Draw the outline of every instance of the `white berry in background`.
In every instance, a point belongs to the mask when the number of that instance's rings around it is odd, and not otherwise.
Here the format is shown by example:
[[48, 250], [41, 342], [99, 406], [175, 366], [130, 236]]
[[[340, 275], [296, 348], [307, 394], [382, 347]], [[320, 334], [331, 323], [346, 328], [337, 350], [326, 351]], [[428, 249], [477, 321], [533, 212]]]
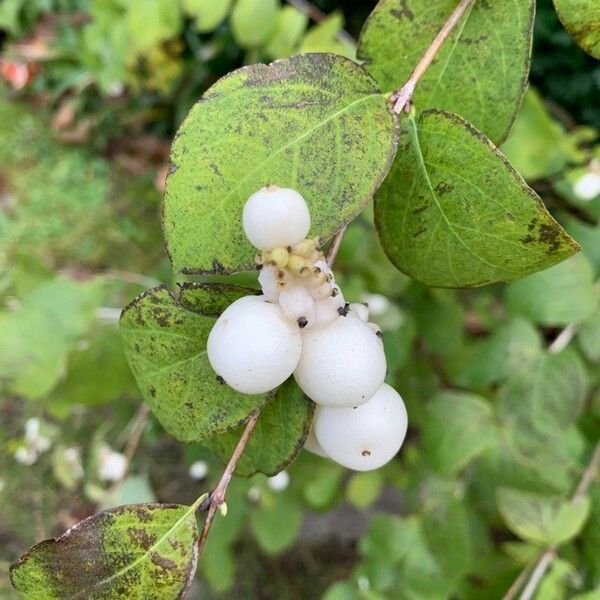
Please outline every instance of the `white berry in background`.
[[293, 372], [299, 360], [302, 342], [298, 325], [285, 318], [278, 304], [267, 302], [263, 296], [247, 296], [237, 300], [228, 307], [217, 320], [209, 335], [207, 343], [207, 351], [209, 362], [219, 378], [225, 383], [240, 392], [248, 394], [260, 394], [271, 390], [284, 382]]
[[113, 450], [106, 444], [102, 444], [100, 448], [99, 457], [98, 478], [103, 481], [120, 481], [124, 476], [127, 469], [127, 459], [123, 454]]
[[363, 300], [367, 306], [369, 312], [371, 316], [379, 316], [385, 313], [389, 309], [390, 303], [386, 296], [379, 294], [367, 294], [363, 296]]
[[322, 448], [317, 439], [314, 432], [314, 420], [310, 429], [304, 444], [304, 448], [312, 453], [317, 455], [321, 457], [327, 458], [327, 454], [325, 452]]
[[205, 478], [208, 473], [208, 466], [206, 462], [202, 460], [198, 460], [190, 465], [189, 470], [189, 474], [192, 479], [197, 480], [201, 480]]
[[315, 320], [315, 302], [304, 286], [297, 286], [289, 287], [282, 290], [279, 296], [279, 304], [284, 315], [293, 322], [296, 322], [301, 329], [312, 326]]
[[284, 491], [288, 486], [290, 481], [290, 477], [287, 471], [283, 470], [276, 475], [268, 479], [267, 482], [268, 487], [273, 491], [278, 492]]
[[315, 413], [314, 425], [317, 441], [329, 457], [345, 467], [359, 471], [366, 471], [376, 469], [384, 465], [396, 455], [402, 445], [406, 434], [408, 420], [405, 405], [399, 394], [389, 385], [383, 384], [369, 402], [355, 408], [336, 408], [325, 406], [318, 406]]
[[589, 201], [594, 199], [600, 195], [600, 173], [588, 172], [579, 178], [575, 183], [573, 187], [573, 190], [575, 194], [580, 200]]
[[297, 244], [305, 239], [310, 229], [310, 215], [308, 207], [303, 197], [297, 191], [287, 188], [280, 188], [274, 185], [269, 185], [262, 188], [250, 196], [243, 209], [242, 221], [244, 231], [249, 241], [260, 250], [271, 250], [277, 247], [285, 247]]
[[371, 399], [383, 382], [386, 374], [386, 361], [382, 340], [372, 328], [350, 313], [346, 316], [342, 316], [326, 327], [306, 329], [302, 335], [302, 353], [294, 375], [298, 384], [308, 397], [318, 404], [336, 407], [351, 407], [361, 405]]

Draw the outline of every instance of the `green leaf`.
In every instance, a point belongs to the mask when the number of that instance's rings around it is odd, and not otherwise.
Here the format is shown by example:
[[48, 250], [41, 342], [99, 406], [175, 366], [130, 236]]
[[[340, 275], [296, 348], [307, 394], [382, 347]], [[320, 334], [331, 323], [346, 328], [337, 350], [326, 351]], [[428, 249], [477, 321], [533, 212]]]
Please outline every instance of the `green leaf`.
[[385, 481], [380, 470], [366, 472], [353, 474], [347, 485], [346, 494], [348, 501], [358, 508], [364, 509], [372, 505], [379, 497], [382, 491]]
[[206, 355], [206, 341], [216, 319], [185, 309], [163, 285], [142, 294], [126, 307], [121, 317], [121, 333], [124, 341], [127, 358], [144, 398], [164, 428], [176, 438], [184, 442], [198, 441], [234, 428], [246, 421], [249, 416], [266, 401], [266, 396], [252, 396], [239, 393], [228, 386], [218, 382]]
[[512, 283], [506, 288], [505, 297], [507, 307], [511, 313], [523, 316], [538, 324], [557, 326], [582, 322], [592, 314], [598, 305], [599, 293], [595, 287], [593, 269], [584, 255], [580, 254], [564, 262], [546, 270]]
[[596, 0], [554, 0], [554, 4], [556, 8], [559, 18], [567, 30], [580, 46], [587, 52], [595, 58], [600, 59], [600, 7]]
[[191, 581], [196, 567], [198, 534], [195, 516], [196, 506], [141, 504], [122, 506], [96, 514], [79, 523], [57, 538], [43, 541], [33, 547], [11, 566], [11, 582], [29, 600], [45, 600], [71, 598], [173, 598], [182, 597]]
[[235, 285], [215, 283], [184, 283], [179, 285], [178, 301], [183, 307], [195, 312], [199, 312], [206, 316], [218, 318], [223, 311], [231, 304], [238, 299], [245, 296], [260, 294], [259, 290], [247, 287]]
[[422, 430], [423, 441], [428, 458], [439, 471], [446, 474], [456, 474], [483, 451], [496, 443], [497, 433], [494, 425], [492, 407], [482, 398], [472, 394], [448, 391], [438, 394], [427, 406], [427, 416], [423, 423]]
[[522, 491], [510, 488], [500, 488], [497, 493], [497, 504], [503, 518], [512, 532], [524, 539], [537, 544], [551, 546], [560, 545], [575, 537], [581, 530], [589, 514], [590, 508], [589, 498], [585, 497], [575, 502], [566, 502], [560, 498], [543, 496], [539, 494]]
[[362, 210], [385, 176], [396, 148], [395, 120], [372, 79], [355, 63], [336, 55], [310, 54], [283, 59], [270, 65], [254, 65], [235, 71], [212, 86], [192, 109], [176, 136], [171, 152], [172, 170], [166, 185], [163, 223], [167, 245], [174, 267], [181, 272], [229, 272], [252, 268], [256, 251], [245, 238], [241, 224], [242, 208], [249, 195], [268, 183], [295, 188], [305, 197], [311, 209], [312, 221], [311, 234], [327, 239]]
[[279, 10], [279, 0], [236, 0], [234, 8], [230, 17], [231, 29], [235, 40], [238, 45], [245, 48], [251, 48], [259, 46], [268, 41], [275, 27]]
[[216, 29], [226, 17], [231, 5], [231, 0], [182, 0], [182, 9], [188, 16], [194, 19], [195, 28], [202, 33], [210, 32]]
[[459, 371], [454, 379], [454, 383], [459, 386], [475, 389], [480, 389], [497, 382], [516, 373], [527, 371], [540, 355], [542, 351], [542, 342], [539, 332], [530, 322], [520, 318], [516, 318], [494, 330], [490, 337], [476, 344], [467, 356], [465, 365]]
[[278, 13], [275, 29], [273, 35], [264, 49], [265, 53], [272, 58], [281, 58], [293, 54], [308, 24], [308, 16], [303, 13], [293, 6], [284, 6]]
[[580, 346], [583, 352], [588, 359], [593, 362], [600, 362], [600, 311], [596, 311], [592, 316], [585, 320], [582, 324], [577, 337]]
[[383, 247], [392, 263], [403, 272], [430, 286], [449, 287], [468, 287], [515, 279], [557, 263], [572, 254], [578, 247], [547, 212], [538, 196], [530, 189], [497, 149], [479, 132], [458, 116], [436, 110], [427, 110], [416, 121], [412, 116], [403, 120], [398, 153], [391, 171], [375, 198], [376, 225]]
[[[494, 0], [494, 2], [474, 2], [444, 44], [433, 63], [420, 81], [415, 93], [414, 102], [418, 110], [434, 107], [460, 114], [498, 144], [506, 137], [525, 90], [529, 68], [535, 1]], [[458, 3], [454, 0], [402, 0], [381, 0], [365, 24], [359, 39], [358, 57], [366, 62], [366, 67], [385, 91], [396, 90], [404, 83]]]
[[[261, 411], [259, 419], [235, 471], [237, 475], [248, 477], [260, 472], [272, 477], [288, 466], [301, 450], [309, 430], [315, 405], [307, 399], [292, 379], [290, 379], [277, 389], [274, 398], [270, 400]], [[239, 428], [203, 441], [203, 444], [218, 455], [225, 461], [229, 459], [243, 431], [243, 427]]]
[[177, 35], [180, 31], [182, 23], [179, 5], [168, 0], [140, 0], [127, 6], [126, 21], [130, 40], [135, 51], [144, 52], [161, 43]]
[[584, 405], [589, 385], [586, 369], [578, 353], [570, 347], [559, 353], [548, 353], [540, 357], [528, 370], [516, 375], [501, 388], [498, 395], [499, 411], [506, 421], [516, 419], [521, 420], [523, 426], [532, 428], [539, 432], [549, 434], [559, 434], [576, 421]]
[[268, 554], [278, 554], [292, 545], [299, 533], [303, 518], [303, 514], [299, 505], [290, 498], [279, 493], [269, 497], [270, 503], [264, 503], [256, 510], [252, 512], [250, 519], [250, 527], [260, 547]]
[[312, 26], [305, 36], [300, 47], [300, 52], [329, 52], [341, 55], [351, 59], [355, 57], [356, 52], [354, 47], [347, 45], [337, 39], [337, 35], [344, 28], [344, 15], [340, 12], [334, 12], [321, 21]]
[[566, 135], [561, 125], [550, 116], [539, 93], [533, 88], [529, 88], [525, 95], [514, 124], [507, 139], [502, 146], [502, 150], [514, 167], [526, 180], [531, 181], [552, 176], [560, 172], [566, 165], [568, 157], [564, 148]]

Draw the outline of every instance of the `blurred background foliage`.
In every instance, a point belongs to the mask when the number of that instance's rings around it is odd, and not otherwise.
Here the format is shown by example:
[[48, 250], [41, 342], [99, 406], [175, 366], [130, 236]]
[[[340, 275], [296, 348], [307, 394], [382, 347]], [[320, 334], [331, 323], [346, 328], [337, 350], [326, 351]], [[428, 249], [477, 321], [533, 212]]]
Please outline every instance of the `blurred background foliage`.
[[[596, 481], [587, 497], [571, 502], [600, 435], [600, 145], [600, 64], [578, 49], [559, 23], [549, 1], [539, 1], [530, 87], [504, 152], [584, 249], [576, 258], [520, 281], [473, 290], [430, 290], [395, 271], [380, 250], [369, 209], [347, 231], [336, 266], [348, 298], [367, 301], [385, 333], [390, 381], [405, 397], [411, 421], [407, 442], [399, 458], [377, 472], [352, 473], [304, 451], [288, 470], [274, 478], [234, 479], [228, 500], [229, 515], [216, 520], [190, 597], [372, 599], [499, 598], [547, 547], [560, 550], [538, 589], [537, 599], [600, 598], [600, 484]], [[61, 531], [102, 507], [137, 501], [191, 502], [220, 476], [220, 464], [204, 447], [176, 444], [144, 410], [123, 355], [117, 327], [120, 308], [142, 290], [160, 282], [174, 284], [162, 241], [158, 216], [171, 136], [192, 104], [218, 78], [241, 65], [313, 50], [354, 56], [353, 40], [375, 2], [322, 0], [284, 4], [276, 0], [3, 0], [0, 6], [0, 427], [0, 597], [12, 598], [7, 567], [30, 544]]]

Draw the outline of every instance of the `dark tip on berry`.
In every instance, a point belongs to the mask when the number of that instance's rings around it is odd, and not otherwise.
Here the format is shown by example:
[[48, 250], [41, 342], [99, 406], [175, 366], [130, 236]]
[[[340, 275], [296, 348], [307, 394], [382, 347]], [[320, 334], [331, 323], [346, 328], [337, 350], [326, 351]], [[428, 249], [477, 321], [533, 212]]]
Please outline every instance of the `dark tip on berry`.
[[287, 246], [286, 251], [287, 249], [287, 252], [291, 254], [293, 250], [292, 246]]
[[335, 297], [339, 294], [339, 290], [337, 288], [333, 288], [331, 294], [332, 297]]
[[222, 385], [226, 384], [225, 383], [225, 381], [223, 377], [219, 375], [217, 375], [216, 378], [217, 382]]
[[308, 323], [307, 319], [305, 317], [301, 316], [297, 321], [299, 328], [305, 328]]
[[256, 263], [255, 268], [257, 271], [261, 271], [263, 267], [263, 265], [261, 264], [257, 264]]
[[345, 303], [344, 307], [338, 307], [337, 311], [340, 316], [347, 316], [347, 315], [349, 311], [349, 303]]
[[355, 410], [359, 407], [357, 406], [351, 407], [354, 409]]
[[383, 339], [383, 332], [381, 330], [377, 330], [379, 331], [376, 331], [376, 334], [379, 338]]
[[361, 454], [362, 454], [363, 457], [367, 457], [371, 455], [371, 452], [368, 450], [363, 450]]
[[362, 302], [363, 305], [367, 308], [369, 308], [369, 303], [367, 302]]

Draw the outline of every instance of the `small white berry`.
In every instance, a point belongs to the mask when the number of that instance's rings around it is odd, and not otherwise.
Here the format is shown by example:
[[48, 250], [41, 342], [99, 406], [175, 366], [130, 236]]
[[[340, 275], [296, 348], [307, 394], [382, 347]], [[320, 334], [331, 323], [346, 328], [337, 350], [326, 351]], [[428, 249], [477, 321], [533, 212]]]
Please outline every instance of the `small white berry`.
[[99, 455], [99, 463], [98, 476], [101, 481], [118, 481], [122, 479], [125, 474], [127, 467], [127, 460], [124, 455], [111, 449], [106, 443], [101, 445]]
[[262, 188], [250, 196], [243, 209], [242, 221], [245, 234], [251, 243], [261, 250], [267, 251], [279, 247], [292, 246], [302, 241], [307, 237], [310, 227], [310, 215], [308, 207], [303, 197], [297, 191], [287, 188], [280, 188], [274, 185], [270, 185]]
[[362, 299], [367, 304], [369, 312], [373, 316], [379, 316], [385, 313], [389, 309], [390, 303], [387, 297], [381, 294], [365, 294]]
[[330, 296], [322, 300], [317, 300], [315, 303], [315, 327], [323, 327], [331, 324], [340, 317], [340, 310], [344, 309], [345, 303], [342, 293], [341, 292], [334, 297]]
[[282, 290], [279, 296], [279, 304], [284, 315], [290, 320], [298, 325], [301, 329], [312, 326], [315, 320], [315, 302], [304, 286], [297, 285], [295, 286], [286, 288]]
[[317, 406], [314, 422], [316, 438], [329, 457], [345, 467], [359, 471], [365, 471], [378, 468], [385, 464], [396, 455], [403, 443], [407, 429], [408, 419], [404, 402], [398, 393], [389, 385], [383, 384], [370, 401], [355, 408], [337, 408], [325, 406]]
[[349, 306], [349, 310], [360, 318], [363, 322], [367, 322], [369, 317], [369, 310], [366, 304], [360, 303], [351, 303]]
[[600, 173], [592, 172], [587, 172], [576, 181], [573, 187], [573, 191], [578, 198], [585, 201], [590, 201], [596, 198], [600, 193]]
[[267, 484], [270, 489], [276, 492], [280, 492], [285, 490], [289, 485], [290, 477], [287, 471], [283, 470], [276, 475], [271, 477], [267, 480]]
[[275, 273], [271, 268], [262, 268], [258, 277], [258, 281], [261, 287], [265, 299], [272, 302], [277, 302], [279, 297], [279, 292], [280, 292]]
[[298, 363], [302, 343], [299, 326], [286, 319], [278, 305], [267, 301], [263, 296], [246, 296], [235, 301], [220, 316], [210, 332], [207, 343], [208, 360], [218, 376], [227, 384], [239, 392], [250, 394], [266, 393], [281, 384], [291, 375]]
[[198, 460], [190, 465], [189, 470], [189, 474], [192, 479], [197, 480], [201, 480], [205, 478], [208, 473], [208, 466], [206, 462], [202, 460]]
[[313, 424], [310, 429], [304, 444], [304, 449], [305, 449], [312, 453], [322, 457], [327, 457], [327, 455], [320, 445], [315, 435], [314, 430], [314, 420]]
[[302, 353], [294, 375], [299, 387], [316, 403], [336, 407], [351, 407], [364, 404], [375, 394], [383, 382], [386, 372], [386, 362], [382, 340], [371, 328], [349, 312], [347, 316], [341, 317], [326, 327], [309, 329], [302, 333]]

